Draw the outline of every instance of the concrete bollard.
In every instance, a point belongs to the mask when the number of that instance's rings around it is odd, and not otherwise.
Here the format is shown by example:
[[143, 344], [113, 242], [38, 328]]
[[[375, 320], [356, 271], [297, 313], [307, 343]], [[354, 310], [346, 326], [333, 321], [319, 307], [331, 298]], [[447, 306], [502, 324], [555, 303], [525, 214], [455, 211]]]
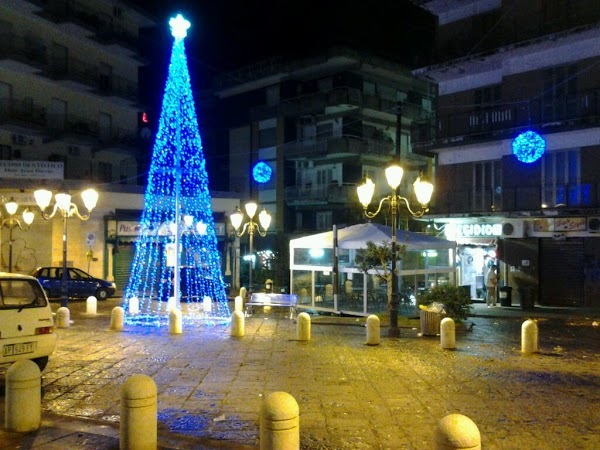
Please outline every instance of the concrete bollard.
[[240, 296], [236, 296], [234, 300], [234, 311], [243, 311], [243, 298]]
[[208, 296], [204, 296], [203, 299], [203, 310], [206, 315], [210, 315], [212, 312], [212, 299]]
[[66, 307], [59, 307], [56, 314], [57, 318], [57, 327], [60, 328], [66, 328], [70, 327], [70, 312], [68, 308]]
[[39, 429], [41, 425], [41, 373], [37, 364], [29, 360], [21, 360], [12, 364], [8, 369], [5, 376], [6, 383], [5, 390], [5, 427], [8, 431], [21, 432], [27, 432]]
[[451, 318], [447, 317], [442, 319], [440, 325], [440, 341], [442, 349], [455, 349], [455, 321]]
[[169, 334], [182, 334], [182, 314], [181, 310], [177, 308], [172, 308], [169, 313]]
[[97, 298], [94, 296], [89, 296], [86, 300], [86, 314], [91, 315], [96, 315], [97, 313]]
[[536, 322], [530, 319], [529, 319], [522, 323], [521, 332], [521, 350], [523, 354], [538, 353], [538, 327]]
[[380, 345], [380, 320], [378, 316], [374, 315], [368, 315], [366, 322], [366, 333], [367, 345]]
[[137, 297], [131, 297], [129, 300], [128, 306], [128, 310], [129, 314], [134, 315], [140, 314], [139, 313], [139, 298]]
[[300, 448], [299, 427], [299, 408], [295, 399], [289, 394], [285, 392], [273, 392], [265, 397], [262, 404], [260, 419], [260, 450], [296, 450]]
[[247, 296], [247, 291], [245, 287], [241, 287], [239, 292], [239, 296], [245, 301]]
[[311, 338], [311, 321], [310, 316], [307, 312], [303, 312], [297, 315], [297, 340], [302, 341], [309, 341]]
[[435, 431], [434, 450], [481, 450], [481, 436], [477, 426], [470, 418], [460, 414], [451, 414], [446, 416], [439, 421]]
[[113, 308], [111, 312], [110, 329], [116, 331], [122, 331], [124, 324], [124, 309], [119, 306]]
[[244, 315], [242, 311], [234, 311], [232, 315], [231, 326], [231, 330], [230, 334], [234, 337], [243, 337], [245, 334], [245, 322]]
[[177, 303], [175, 297], [172, 296], [168, 298], [167, 305], [167, 312], [171, 311], [173, 309], [177, 308]]
[[121, 390], [120, 427], [120, 450], [137, 450], [156, 449], [158, 445], [157, 440], [157, 390], [155, 382], [148, 376], [140, 374], [134, 374], [127, 379], [123, 385]]

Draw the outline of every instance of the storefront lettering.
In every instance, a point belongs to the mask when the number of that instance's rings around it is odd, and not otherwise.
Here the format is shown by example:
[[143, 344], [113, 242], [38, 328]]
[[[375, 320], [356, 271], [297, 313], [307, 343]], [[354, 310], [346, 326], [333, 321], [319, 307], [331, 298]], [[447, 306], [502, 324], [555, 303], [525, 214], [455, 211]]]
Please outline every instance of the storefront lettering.
[[494, 236], [498, 236], [502, 235], [502, 224], [479, 224], [463, 224], [456, 227], [459, 235], [463, 237], [479, 237]]

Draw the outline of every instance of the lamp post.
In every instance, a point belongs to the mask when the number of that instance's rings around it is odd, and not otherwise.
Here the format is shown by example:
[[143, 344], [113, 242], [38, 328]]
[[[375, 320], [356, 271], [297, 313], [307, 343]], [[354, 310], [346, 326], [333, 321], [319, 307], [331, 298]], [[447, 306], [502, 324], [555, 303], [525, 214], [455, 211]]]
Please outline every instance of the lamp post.
[[242, 226], [243, 214], [239, 207], [230, 215], [230, 219], [238, 237], [242, 237], [246, 231], [249, 237], [249, 251], [251, 258], [249, 268], [249, 293], [252, 293], [253, 249], [253, 243], [254, 233], [257, 232], [260, 236], [265, 237], [271, 222], [271, 216], [264, 208], [258, 216], [259, 223], [255, 222], [254, 219], [258, 206], [256, 202], [251, 201], [245, 204], [245, 210], [249, 220]]
[[9, 229], [9, 257], [8, 272], [12, 272], [13, 242], [13, 228], [18, 227], [22, 230], [26, 231], [34, 220], [34, 213], [27, 208], [23, 212], [22, 214], [24, 226], [19, 219], [14, 217], [18, 208], [17, 202], [12, 198], [5, 204], [5, 208], [9, 216], [1, 221], [1, 228], [5, 227]]
[[388, 184], [392, 190], [391, 194], [381, 199], [378, 207], [375, 212], [369, 212], [368, 208], [373, 196], [375, 188], [375, 185], [368, 177], [363, 184], [357, 187], [357, 192], [360, 202], [363, 206], [365, 215], [370, 218], [373, 218], [379, 214], [384, 203], [389, 203], [391, 212], [392, 237], [391, 246], [392, 259], [391, 264], [391, 291], [388, 300], [389, 305], [390, 325], [388, 333], [389, 337], [400, 337], [400, 332], [398, 325], [398, 307], [399, 303], [398, 290], [398, 282], [396, 266], [397, 254], [396, 235], [397, 227], [398, 211], [399, 205], [403, 203], [410, 214], [414, 217], [421, 217], [429, 210], [428, 206], [433, 190], [433, 186], [430, 182], [423, 180], [421, 176], [418, 177], [413, 186], [417, 200], [420, 204], [420, 209], [414, 210], [410, 207], [410, 203], [408, 199], [398, 194], [397, 190], [401, 182], [403, 174], [403, 170], [398, 164], [394, 164], [385, 169], [385, 173]]
[[39, 189], [34, 192], [34, 196], [37, 204], [41, 210], [42, 216], [45, 220], [50, 220], [58, 213], [62, 216], [63, 222], [62, 251], [63, 258], [62, 263], [61, 300], [61, 306], [68, 307], [67, 268], [67, 219], [74, 216], [84, 221], [89, 220], [92, 209], [96, 206], [98, 198], [98, 193], [93, 189], [88, 189], [82, 192], [81, 195], [84, 205], [88, 212], [87, 214], [81, 214], [76, 204], [71, 201], [71, 195], [65, 192], [61, 192], [54, 195], [55, 203], [51, 213], [44, 212], [50, 204], [52, 197], [52, 192], [45, 189]]

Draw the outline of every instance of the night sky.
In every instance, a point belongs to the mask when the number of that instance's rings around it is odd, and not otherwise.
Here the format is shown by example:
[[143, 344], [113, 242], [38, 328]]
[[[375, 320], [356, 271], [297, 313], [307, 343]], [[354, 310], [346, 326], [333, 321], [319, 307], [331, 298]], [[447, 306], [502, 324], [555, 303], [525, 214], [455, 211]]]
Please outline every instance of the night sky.
[[405, 63], [410, 66], [425, 66], [432, 51], [434, 23], [433, 17], [407, 0], [357, 0], [344, 2], [329, 0], [304, 1], [298, 0], [133, 0], [135, 4], [151, 13], [160, 25], [158, 29], [145, 33], [145, 52], [155, 59], [155, 67], [160, 67], [159, 57], [168, 58], [172, 41], [167, 19], [181, 12], [192, 24], [186, 39], [187, 54], [195, 89], [202, 89], [209, 86], [211, 78], [236, 68], [275, 56], [300, 57], [334, 45], [344, 45]]

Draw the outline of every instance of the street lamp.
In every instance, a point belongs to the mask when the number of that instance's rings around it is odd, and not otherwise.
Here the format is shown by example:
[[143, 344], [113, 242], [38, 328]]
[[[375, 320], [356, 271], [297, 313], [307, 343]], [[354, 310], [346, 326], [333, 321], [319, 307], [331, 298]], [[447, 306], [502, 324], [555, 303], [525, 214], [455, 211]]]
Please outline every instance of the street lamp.
[[19, 219], [14, 217], [18, 208], [17, 201], [16, 203], [12, 197], [9, 202], [5, 203], [5, 208], [9, 216], [1, 221], [1, 228], [5, 227], [9, 229], [9, 257], [8, 272], [12, 272], [13, 242], [13, 228], [18, 227], [22, 230], [26, 231], [34, 220], [34, 213], [27, 208], [23, 212], [23, 221], [25, 225], [23, 225]]
[[398, 325], [398, 307], [399, 303], [398, 290], [398, 281], [396, 267], [396, 236], [398, 209], [400, 202], [404, 204], [410, 214], [415, 217], [421, 217], [429, 210], [428, 206], [433, 190], [433, 185], [419, 176], [413, 185], [417, 200], [420, 204], [420, 209], [414, 211], [411, 207], [408, 199], [398, 194], [397, 189], [401, 182], [403, 174], [403, 170], [398, 164], [394, 164], [385, 169], [385, 173], [388, 184], [392, 190], [391, 195], [385, 197], [380, 200], [378, 208], [375, 212], [369, 212], [368, 207], [371, 202], [375, 189], [375, 184], [367, 177], [365, 183], [357, 187], [357, 192], [360, 202], [363, 206], [365, 215], [370, 218], [373, 218], [379, 214], [384, 203], [389, 202], [391, 211], [392, 238], [391, 247], [392, 258], [391, 265], [391, 289], [389, 300], [390, 327], [388, 333], [389, 337], [400, 337], [400, 331]]
[[[248, 232], [249, 238], [249, 251], [251, 258], [249, 268], [249, 293], [252, 292], [253, 248], [253, 241], [254, 233], [257, 232], [260, 236], [265, 237], [271, 222], [271, 216], [264, 208], [258, 216], [259, 224], [253, 220], [254, 218], [258, 207], [257, 203], [252, 201], [245, 204], [245, 210], [249, 219], [242, 227], [243, 215], [242, 211], [237, 206], [235, 211], [230, 215], [230, 219], [238, 237], [243, 236], [245, 232]], [[264, 229], [261, 231], [261, 227]]]
[[84, 221], [89, 220], [92, 209], [96, 206], [98, 198], [98, 193], [93, 189], [88, 189], [82, 192], [81, 195], [84, 205], [88, 212], [87, 214], [81, 214], [76, 204], [71, 202], [71, 195], [65, 192], [61, 192], [54, 195], [55, 203], [51, 213], [44, 212], [50, 204], [52, 197], [52, 192], [45, 189], [39, 189], [34, 192], [34, 196], [37, 204], [42, 212], [42, 217], [47, 220], [52, 219], [58, 212], [62, 216], [63, 222], [62, 253], [63, 253], [61, 291], [61, 306], [68, 307], [67, 268], [67, 219], [74, 216]]

